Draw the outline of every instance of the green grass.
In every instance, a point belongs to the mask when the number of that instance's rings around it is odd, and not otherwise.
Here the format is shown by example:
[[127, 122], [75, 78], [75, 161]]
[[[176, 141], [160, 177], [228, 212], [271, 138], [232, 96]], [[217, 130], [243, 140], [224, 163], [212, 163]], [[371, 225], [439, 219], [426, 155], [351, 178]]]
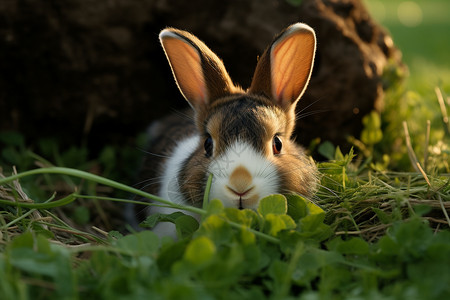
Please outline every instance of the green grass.
[[[392, 35], [395, 44], [402, 51], [404, 60], [409, 67], [411, 76], [410, 81], [414, 88], [416, 83], [421, 82], [425, 84], [438, 84], [438, 80], [444, 81], [448, 77], [450, 70], [450, 62], [448, 59], [448, 52], [450, 48], [450, 37], [447, 32], [450, 27], [450, 20], [448, 17], [448, 11], [450, 11], [450, 2], [443, 0], [414, 1], [394, 0], [365, 0], [374, 18], [386, 28]], [[415, 15], [413, 11], [401, 10], [402, 6], [406, 2], [415, 4], [420, 10], [420, 23], [412, 25], [408, 25], [401, 21], [399, 15], [403, 14], [407, 16]], [[433, 72], [429, 72], [431, 67]]]
[[[450, 290], [447, 284], [450, 274], [447, 267], [450, 255], [450, 220], [446, 214], [450, 201], [450, 177], [445, 174], [428, 175], [408, 172], [376, 172], [354, 163], [352, 154], [342, 155], [338, 149], [333, 160], [318, 165], [323, 175], [322, 186], [315, 200], [318, 206], [298, 196], [271, 196], [263, 199], [257, 211], [224, 208], [219, 200], [203, 204], [204, 209], [186, 208], [204, 215], [199, 225], [193, 218], [182, 214], [173, 215], [169, 218], [176, 224], [179, 240], [161, 239], [149, 231], [123, 236], [116, 231], [106, 232], [99, 230], [94, 234], [77, 229], [58, 217], [57, 209], [81, 200], [130, 202], [119, 198], [92, 195], [80, 185], [69, 195], [58, 200], [51, 197], [40, 203], [31, 203], [17, 179], [51, 176], [64, 180], [80, 180], [129, 192], [168, 205], [166, 201], [130, 187], [90, 173], [68, 168], [41, 168], [0, 179], [2, 212], [0, 218], [2, 238], [0, 260], [0, 293], [10, 299], [82, 299], [87, 298], [132, 299], [146, 296], [159, 299], [176, 298], [196, 299], [267, 298], [285, 299], [292, 296], [311, 297], [322, 299], [347, 299], [351, 296], [355, 298], [400, 299], [411, 297], [419, 299], [442, 299], [450, 295]], [[148, 226], [154, 225], [155, 218], [151, 217], [144, 223]], [[422, 280], [425, 272], [428, 279]]]
[[[56, 140], [43, 140], [31, 147], [20, 133], [0, 132], [0, 232], [0, 296], [5, 299], [256, 299], [450, 299], [450, 217], [450, 139], [436, 91], [443, 94], [443, 106], [449, 113], [450, 63], [447, 59], [450, 40], [447, 30], [450, 26], [448, 1], [416, 1], [422, 8], [423, 22], [414, 28], [403, 25], [397, 16], [397, 8], [402, 1], [368, 1], [376, 17], [390, 30], [409, 67], [410, 74], [405, 84], [396, 86], [386, 93], [386, 110], [380, 115], [373, 113], [365, 117], [363, 135], [352, 139], [356, 152], [344, 153], [329, 143], [321, 144], [317, 150], [329, 161], [317, 163], [322, 176], [320, 188], [312, 202], [293, 195], [275, 195], [262, 200], [258, 211], [224, 209], [219, 201], [204, 202], [202, 208], [185, 208], [203, 215], [200, 223], [184, 214], [150, 216], [142, 225], [148, 228], [163, 220], [175, 222], [179, 241], [156, 237], [151, 231], [135, 232], [123, 222], [123, 205], [141, 196], [168, 205], [166, 201], [135, 189], [132, 171], [138, 166], [140, 153], [134, 148], [107, 146], [95, 159], [89, 159], [88, 149], [83, 147], [61, 149]], [[137, 137], [137, 148], [143, 148], [143, 137]], [[380, 13], [380, 2], [386, 8]], [[431, 127], [427, 135], [427, 120]]]

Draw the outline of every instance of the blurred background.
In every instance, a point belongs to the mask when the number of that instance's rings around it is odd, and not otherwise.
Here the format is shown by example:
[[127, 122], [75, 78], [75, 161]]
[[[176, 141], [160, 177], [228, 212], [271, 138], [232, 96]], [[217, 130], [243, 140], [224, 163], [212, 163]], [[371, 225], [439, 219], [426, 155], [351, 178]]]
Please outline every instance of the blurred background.
[[[407, 169], [409, 161], [404, 144], [404, 131], [399, 129], [401, 122], [405, 121], [409, 129], [415, 151], [422, 158], [430, 153], [440, 160], [435, 162], [440, 169], [449, 172], [450, 151], [450, 128], [448, 118], [450, 110], [450, 1], [442, 0], [420, 0], [412, 1], [390, 0], [364, 0], [373, 17], [389, 31], [395, 44], [402, 51], [402, 58], [409, 70], [405, 80], [405, 84], [399, 91], [389, 94], [386, 100], [393, 105], [385, 111], [382, 118], [386, 124], [383, 129], [385, 145], [390, 144], [390, 148], [380, 147], [379, 150], [390, 154], [390, 168]], [[430, 121], [430, 139], [427, 144], [427, 121]], [[396, 141], [395, 136], [399, 137]]]
[[395, 44], [399, 47], [403, 54], [403, 60], [408, 65], [410, 72], [410, 77], [407, 81], [409, 87], [422, 89], [431, 86], [439, 84], [450, 79], [450, 1], [444, 0], [419, 0], [413, 1], [391, 0], [363, 0], [375, 19], [388, 29], [392, 36]]

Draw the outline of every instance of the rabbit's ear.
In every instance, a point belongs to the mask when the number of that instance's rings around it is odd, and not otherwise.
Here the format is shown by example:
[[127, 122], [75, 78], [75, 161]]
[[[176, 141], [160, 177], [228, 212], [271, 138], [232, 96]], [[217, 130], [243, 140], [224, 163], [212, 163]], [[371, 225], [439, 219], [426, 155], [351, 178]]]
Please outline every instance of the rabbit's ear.
[[278, 105], [287, 111], [292, 109], [305, 90], [311, 75], [312, 68], [314, 60], [316, 45], [316, 38], [313, 29], [307, 25], [302, 23], [296, 23], [287, 28], [276, 37], [270, 46], [259, 59], [249, 91], [253, 93], [262, 93], [276, 101]]
[[201, 41], [190, 33], [172, 28], [162, 30], [159, 36], [167, 58], [178, 86], [182, 94], [194, 109], [203, 109], [213, 100], [230, 94], [235, 88], [221, 60]]

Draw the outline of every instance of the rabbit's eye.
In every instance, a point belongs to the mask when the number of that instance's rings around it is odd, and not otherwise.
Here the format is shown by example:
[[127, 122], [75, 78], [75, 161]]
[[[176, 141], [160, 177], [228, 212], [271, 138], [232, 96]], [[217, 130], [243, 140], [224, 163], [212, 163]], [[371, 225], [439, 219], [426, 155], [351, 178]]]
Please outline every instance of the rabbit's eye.
[[272, 143], [273, 153], [275, 155], [280, 154], [282, 147], [282, 142], [279, 136], [277, 135], [275, 135], [273, 139], [273, 145]]
[[205, 155], [207, 157], [211, 157], [213, 152], [213, 141], [212, 137], [208, 135], [204, 143]]

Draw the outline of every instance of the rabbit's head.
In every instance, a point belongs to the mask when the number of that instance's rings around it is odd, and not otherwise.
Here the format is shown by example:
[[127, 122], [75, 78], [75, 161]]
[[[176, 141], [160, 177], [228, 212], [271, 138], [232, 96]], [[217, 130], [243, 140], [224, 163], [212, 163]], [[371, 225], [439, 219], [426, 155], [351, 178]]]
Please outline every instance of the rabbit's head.
[[[246, 91], [234, 85], [221, 60], [202, 42], [190, 33], [172, 28], [165, 29], [160, 34], [160, 40], [170, 64], [177, 84], [181, 92], [195, 112], [195, 118], [198, 134], [185, 141], [185, 159], [179, 159], [177, 163], [182, 164], [176, 173], [179, 191], [184, 198], [194, 203], [201, 199], [208, 174], [213, 173], [213, 181], [210, 197], [220, 199], [227, 206], [242, 208], [256, 208], [260, 198], [275, 193], [297, 193], [309, 196], [315, 191], [317, 180], [317, 170], [315, 165], [291, 139], [295, 123], [295, 106], [305, 90], [311, 75], [316, 45], [314, 30], [302, 23], [297, 23], [287, 28], [276, 37], [258, 61], [251, 85]], [[174, 156], [183, 157], [183, 153], [175, 153]], [[182, 146], [175, 151], [183, 152]]]

